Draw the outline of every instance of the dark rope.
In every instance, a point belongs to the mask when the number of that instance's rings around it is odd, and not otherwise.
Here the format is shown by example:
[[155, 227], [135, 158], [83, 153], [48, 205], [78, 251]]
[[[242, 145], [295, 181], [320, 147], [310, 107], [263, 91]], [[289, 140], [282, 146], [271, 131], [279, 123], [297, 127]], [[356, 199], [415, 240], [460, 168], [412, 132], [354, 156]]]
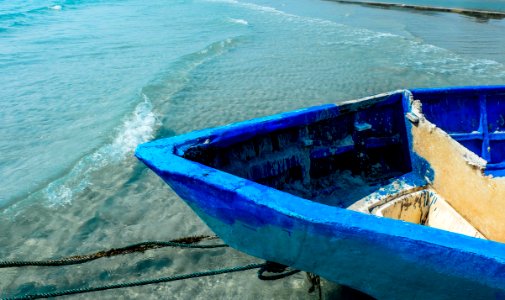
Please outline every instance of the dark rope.
[[263, 267], [266, 264], [252, 264], [222, 269], [212, 270], [187, 274], [165, 277], [154, 279], [144, 280], [114, 284], [102, 286], [72, 289], [55, 292], [32, 294], [16, 297], [8, 298], [4, 298], [1, 300], [11, 300], [34, 299], [54, 297], [77, 294], [93, 292], [106, 290], [123, 288], [168, 282], [193, 278], [217, 275], [222, 274], [242, 271], [254, 269]]
[[[242, 271], [259, 268], [258, 273], [258, 278], [262, 280], [275, 280], [284, 278], [300, 272], [300, 270], [294, 270], [286, 271], [287, 266], [273, 262], [268, 262], [261, 264], [253, 264], [228, 268], [166, 277], [107, 285], [95, 287], [78, 288], [54, 292], [31, 294], [6, 298], [1, 300], [29, 299], [34, 299], [54, 297], [92, 292], [153, 284], [222, 274]], [[205, 239], [217, 239], [217, 236], [193, 236], [172, 240], [167, 242], [153, 241], [139, 243], [120, 248], [115, 248], [108, 250], [85, 255], [77, 255], [54, 260], [32, 261], [0, 261], [0, 268], [31, 266], [57, 266], [79, 264], [101, 258], [127, 254], [135, 252], [143, 252], [148, 250], [166, 247], [195, 248], [212, 248], [229, 247], [225, 244], [205, 245], [194, 245]], [[265, 272], [276, 273], [275, 275], [264, 275]]]
[[[267, 261], [258, 271], [258, 278], [261, 280], [276, 280], [284, 278], [300, 272], [300, 270], [296, 270], [286, 271], [288, 267], [284, 265], [278, 263]], [[272, 273], [277, 273], [273, 275], [264, 275], [265, 272]]]
[[199, 249], [229, 247], [225, 244], [205, 245], [194, 245], [203, 240], [209, 240], [216, 239], [216, 236], [193, 236], [191, 237], [186, 237], [172, 240], [167, 242], [161, 241], [151, 241], [143, 242], [119, 248], [115, 248], [86, 255], [78, 255], [52, 260], [30, 261], [0, 261], [0, 268], [35, 266], [59, 266], [79, 264], [105, 257], [109, 257], [127, 254], [137, 252], [142, 252], [149, 250], [167, 247], [173, 247]]

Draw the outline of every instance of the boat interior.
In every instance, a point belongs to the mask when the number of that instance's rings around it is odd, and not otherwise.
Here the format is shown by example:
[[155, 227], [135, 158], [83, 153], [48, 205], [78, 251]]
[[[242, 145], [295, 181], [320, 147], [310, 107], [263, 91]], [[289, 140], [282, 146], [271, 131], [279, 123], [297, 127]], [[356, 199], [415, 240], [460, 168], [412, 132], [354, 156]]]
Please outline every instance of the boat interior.
[[505, 242], [505, 199], [505, 141], [505, 88], [488, 88], [483, 91], [469, 88], [453, 89], [400, 91], [345, 103], [324, 110], [316, 120], [293, 126], [279, 126], [268, 132], [233, 138], [233, 143], [223, 138], [215, 142], [208, 140], [185, 149], [183, 156], [188, 159], [309, 200], [365, 213], [424, 225], [471, 236]]

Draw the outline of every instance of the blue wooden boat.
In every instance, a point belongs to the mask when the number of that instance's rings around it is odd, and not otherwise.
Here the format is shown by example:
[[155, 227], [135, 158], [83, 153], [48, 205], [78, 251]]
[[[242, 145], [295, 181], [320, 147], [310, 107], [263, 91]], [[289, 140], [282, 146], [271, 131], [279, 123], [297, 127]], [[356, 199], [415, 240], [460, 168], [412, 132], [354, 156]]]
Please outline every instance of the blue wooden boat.
[[231, 246], [253, 256], [317, 274], [327, 279], [364, 292], [379, 299], [505, 299], [505, 86], [402, 90], [344, 103], [323, 105], [159, 140], [140, 145], [135, 155], [171, 186], [174, 190], [218, 236]]

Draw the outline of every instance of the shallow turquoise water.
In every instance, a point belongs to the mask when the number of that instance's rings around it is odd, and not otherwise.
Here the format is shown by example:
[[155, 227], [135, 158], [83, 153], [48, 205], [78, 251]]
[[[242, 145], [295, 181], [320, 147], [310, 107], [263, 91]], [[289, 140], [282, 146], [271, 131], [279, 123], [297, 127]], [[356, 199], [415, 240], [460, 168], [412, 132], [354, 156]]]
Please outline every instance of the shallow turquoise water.
[[[401, 88], [505, 83], [505, 22], [501, 20], [480, 20], [453, 14], [389, 10], [308, 0], [199, 1], [0, 1], [0, 172], [2, 180], [0, 187], [0, 228], [0, 257], [13, 259], [47, 257], [86, 252], [146, 240], [162, 240], [209, 231], [159, 179], [133, 158], [134, 147], [144, 141], [302, 107], [350, 99]], [[80, 269], [0, 271], [0, 290], [7, 295], [57, 287], [78, 287], [83, 281], [97, 284], [106, 281], [137, 278], [145, 271], [152, 277], [164, 272], [162, 266], [172, 266], [177, 271], [193, 270], [190, 263], [202, 261], [202, 252], [167, 262], [165, 252], [138, 257], [91, 264]], [[253, 275], [243, 274], [223, 283], [210, 279], [158, 287], [148, 287], [108, 294], [129, 296], [173, 294], [182, 298], [188, 293], [201, 298], [219, 296], [222, 291], [210, 287], [222, 284], [226, 297], [257, 295], [285, 287], [284, 296], [298, 297], [307, 293], [301, 277], [272, 285], [249, 282]], [[231, 250], [223, 250], [228, 263], [241, 263], [252, 259]], [[202, 266], [222, 265], [220, 259]]]

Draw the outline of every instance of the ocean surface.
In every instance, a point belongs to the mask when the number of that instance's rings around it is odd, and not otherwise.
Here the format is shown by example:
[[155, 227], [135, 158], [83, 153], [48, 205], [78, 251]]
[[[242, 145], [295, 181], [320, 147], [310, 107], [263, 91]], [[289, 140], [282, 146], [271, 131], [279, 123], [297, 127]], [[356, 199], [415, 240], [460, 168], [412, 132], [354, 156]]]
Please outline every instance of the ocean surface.
[[[396, 9], [383, 9], [315, 0], [150, 0], [96, 0], [38, 1], [0, 0], [0, 260], [44, 259], [91, 252], [148, 240], [163, 240], [211, 232], [162, 181], [133, 157], [134, 147], [145, 141], [313, 105], [338, 102], [401, 88], [470, 85], [505, 84], [505, 20], [474, 18], [456, 14]], [[0, 297], [151, 278], [260, 261], [231, 249], [186, 251], [162, 249], [131, 256], [100, 260], [83, 265], [53, 268], [0, 269]], [[307, 293], [309, 285], [301, 273], [284, 280], [269, 282], [256, 281], [254, 270], [242, 273], [77, 296], [114, 299], [118, 297], [197, 299], [220, 298], [318, 298]], [[504, 11], [505, 1], [433, 1], [428, 4]], [[326, 297], [339, 297], [339, 287], [323, 280], [323, 291]]]

